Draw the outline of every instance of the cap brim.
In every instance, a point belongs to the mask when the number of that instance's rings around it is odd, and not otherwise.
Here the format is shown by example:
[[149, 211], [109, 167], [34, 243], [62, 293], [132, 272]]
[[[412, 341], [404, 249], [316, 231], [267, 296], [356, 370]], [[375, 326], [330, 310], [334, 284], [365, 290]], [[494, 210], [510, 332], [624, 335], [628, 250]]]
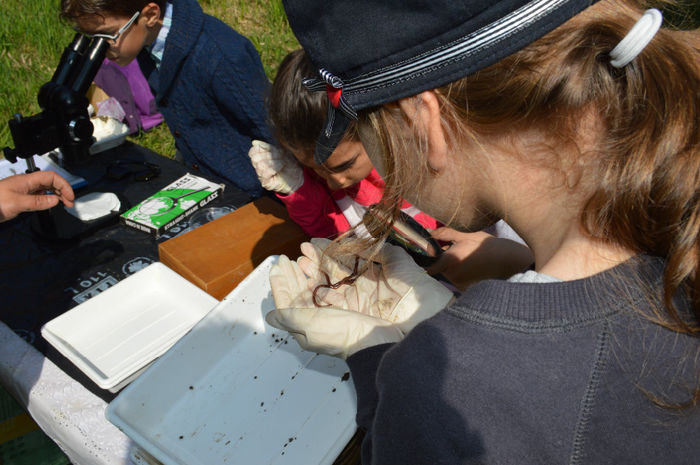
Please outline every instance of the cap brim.
[[340, 111], [335, 111], [334, 119], [331, 129], [330, 135], [327, 135], [326, 130], [322, 130], [318, 138], [314, 154], [314, 159], [319, 165], [325, 163], [330, 156], [335, 150], [345, 135], [350, 122], [350, 119]]

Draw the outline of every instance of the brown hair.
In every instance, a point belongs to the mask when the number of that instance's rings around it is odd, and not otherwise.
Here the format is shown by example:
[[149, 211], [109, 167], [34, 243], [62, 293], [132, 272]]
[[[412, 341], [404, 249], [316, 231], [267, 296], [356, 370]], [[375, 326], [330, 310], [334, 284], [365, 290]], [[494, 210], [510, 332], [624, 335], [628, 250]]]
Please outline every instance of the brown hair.
[[[488, 68], [436, 90], [449, 143], [453, 144], [461, 138], [498, 135], [505, 141], [522, 129], [536, 130], [547, 138], [549, 153], [562, 144], [575, 147], [584, 116], [593, 113], [599, 117], [602, 131], [595, 153], [583, 153], [569, 166], [560, 166], [561, 171], [584, 165], [591, 194], [581, 214], [581, 223], [591, 237], [619, 245], [633, 251], [665, 258], [667, 264], [664, 276], [663, 310], [657, 317], [670, 329], [700, 337], [700, 94], [700, 30], [685, 31], [663, 28], [633, 62], [620, 69], [610, 66], [608, 54], [642, 15], [641, 3], [633, 0], [603, 0], [592, 6], [542, 38]], [[367, 148], [383, 153], [387, 202], [394, 202], [410, 189], [416, 189], [415, 172], [427, 173], [427, 168], [417, 171], [415, 164], [422, 156], [425, 140], [408, 141], [396, 131], [406, 124], [396, 103], [360, 114], [360, 132]], [[690, 316], [677, 309], [672, 299], [679, 291], [688, 292], [692, 308]], [[690, 404], [700, 401], [699, 389]]]
[[[302, 83], [303, 79], [317, 75], [318, 71], [311, 63], [303, 49], [298, 49], [289, 53], [282, 61], [272, 85], [267, 104], [270, 123], [279, 146], [283, 149], [297, 156], [312, 159], [318, 137], [325, 124], [328, 100], [324, 92], [313, 92], [306, 89]], [[364, 240], [353, 236], [355, 228], [352, 228], [338, 238], [342, 240], [333, 242], [326, 251], [327, 255], [352, 257], [359, 251], [364, 249], [371, 258], [381, 244], [374, 239]], [[374, 237], [385, 238], [391, 229], [390, 225], [373, 216], [365, 219], [365, 224]], [[359, 141], [358, 124], [352, 120], [342, 141]], [[390, 207], [392, 219], [399, 214], [401, 201]], [[360, 274], [366, 270], [361, 267]]]
[[69, 22], [74, 21], [78, 18], [89, 15], [97, 15], [110, 14], [128, 17], [132, 16], [137, 11], [141, 11], [144, 7], [150, 3], [155, 3], [160, 7], [161, 13], [161, 17], [164, 13], [166, 0], [61, 0], [61, 10], [60, 17]]
[[[302, 84], [304, 78], [316, 76], [319, 71], [311, 64], [302, 48], [289, 53], [280, 64], [277, 74], [272, 84], [267, 104], [270, 122], [279, 145], [284, 149], [295, 154], [300, 154], [308, 158], [312, 157], [318, 137], [324, 126], [327, 110], [327, 99], [325, 93], [308, 91]], [[344, 140], [359, 140], [355, 122], [351, 122]]]

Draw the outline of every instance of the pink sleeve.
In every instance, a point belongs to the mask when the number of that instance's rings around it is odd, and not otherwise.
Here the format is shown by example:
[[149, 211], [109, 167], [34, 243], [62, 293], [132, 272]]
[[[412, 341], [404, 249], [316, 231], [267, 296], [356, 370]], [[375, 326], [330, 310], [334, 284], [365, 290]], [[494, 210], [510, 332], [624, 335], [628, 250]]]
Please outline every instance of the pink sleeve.
[[[363, 180], [359, 183], [359, 190], [354, 197], [357, 202], [363, 205], [368, 206], [381, 200], [385, 185], [384, 181], [374, 168], [370, 174]], [[424, 227], [430, 229], [436, 229], [443, 224], [423, 212], [418, 211], [413, 218]], [[408, 202], [404, 200], [400, 208], [408, 209], [413, 206]]]
[[424, 213], [421, 212], [414, 216], [414, 219], [424, 227], [428, 229], [436, 229], [444, 225], [435, 219]]
[[346, 219], [335, 203], [327, 186], [323, 180], [314, 175], [311, 170], [304, 168], [304, 183], [298, 190], [289, 195], [283, 195], [277, 194], [278, 198], [284, 203], [291, 218], [311, 237], [333, 238], [349, 229], [349, 225]]

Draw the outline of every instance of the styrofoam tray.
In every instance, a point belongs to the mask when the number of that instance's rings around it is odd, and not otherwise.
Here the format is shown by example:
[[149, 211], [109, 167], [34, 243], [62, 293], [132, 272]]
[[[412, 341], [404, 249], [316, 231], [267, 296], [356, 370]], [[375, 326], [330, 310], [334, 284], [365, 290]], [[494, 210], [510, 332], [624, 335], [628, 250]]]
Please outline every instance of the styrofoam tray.
[[135, 377], [149, 364], [169, 348], [217, 304], [217, 300], [160, 262], [156, 262], [142, 269], [92, 298], [45, 324], [41, 331], [43, 337], [63, 355], [71, 361], [101, 388], [116, 392]]
[[260, 265], [186, 335], [114, 399], [106, 408], [106, 417], [143, 449], [164, 465], [261, 464], [331, 464], [355, 433], [356, 396], [347, 365], [343, 360], [303, 351], [289, 334], [267, 325], [263, 316], [274, 307], [269, 282], [269, 271], [278, 256], [271, 256]]

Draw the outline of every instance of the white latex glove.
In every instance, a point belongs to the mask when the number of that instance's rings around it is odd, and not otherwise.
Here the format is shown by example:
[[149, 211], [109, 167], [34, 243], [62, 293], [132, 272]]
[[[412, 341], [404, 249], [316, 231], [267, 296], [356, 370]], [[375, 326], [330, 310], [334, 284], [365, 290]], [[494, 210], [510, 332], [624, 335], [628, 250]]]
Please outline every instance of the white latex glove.
[[345, 358], [362, 349], [383, 343], [400, 341], [406, 333], [421, 321], [430, 317], [445, 307], [452, 297], [452, 293], [418, 267], [403, 249], [386, 244], [377, 259], [382, 265], [374, 264], [351, 285], [345, 285], [336, 290], [318, 289], [317, 300], [322, 305], [330, 303], [331, 307], [317, 307], [313, 301], [313, 290], [319, 285], [327, 283], [325, 272], [333, 284], [351, 273], [355, 264], [343, 264], [328, 257], [321, 259], [322, 253], [330, 241], [312, 239], [312, 243], [302, 243], [303, 257], [296, 263], [281, 255], [278, 265], [271, 269], [270, 280], [277, 309], [267, 314], [266, 319], [270, 325], [290, 332], [304, 349]]
[[286, 155], [275, 147], [263, 141], [257, 140], [253, 140], [251, 147], [248, 154], [263, 188], [285, 195], [289, 195], [301, 187], [304, 181], [303, 169], [299, 163], [292, 156]]
[[267, 323], [277, 328], [290, 332], [303, 349], [344, 359], [363, 349], [385, 343], [392, 343], [400, 341], [404, 335], [398, 328], [387, 321], [361, 314], [352, 311], [329, 307], [316, 307], [314, 308], [283, 308], [270, 312], [266, 316]]
[[[403, 248], [385, 243], [378, 255], [374, 256], [368, 270], [355, 280], [354, 284], [349, 286], [341, 286], [336, 290], [323, 288], [318, 290], [317, 297], [330, 305], [347, 309], [395, 323], [405, 334], [420, 322], [432, 316], [446, 306], [453, 297], [452, 292], [432, 277], [421, 267], [417, 264]], [[316, 285], [328, 283], [327, 274], [331, 283], [335, 283], [352, 273], [356, 261], [345, 258], [341, 261], [322, 254], [331, 242], [329, 239], [313, 238], [310, 243], [306, 242], [301, 245], [302, 256], [297, 260], [301, 269]], [[357, 267], [361, 268], [364, 264], [362, 257]]]
[[313, 290], [317, 284], [315, 280], [308, 279], [297, 263], [289, 260], [287, 256], [281, 254], [277, 264], [271, 268], [270, 279], [274, 301], [277, 309], [266, 314], [266, 321], [272, 326], [290, 332], [300, 345], [304, 349], [345, 359], [350, 355], [364, 348], [388, 342], [397, 342], [403, 338], [403, 333], [390, 322], [348, 310], [329, 307], [317, 307], [313, 301]]

